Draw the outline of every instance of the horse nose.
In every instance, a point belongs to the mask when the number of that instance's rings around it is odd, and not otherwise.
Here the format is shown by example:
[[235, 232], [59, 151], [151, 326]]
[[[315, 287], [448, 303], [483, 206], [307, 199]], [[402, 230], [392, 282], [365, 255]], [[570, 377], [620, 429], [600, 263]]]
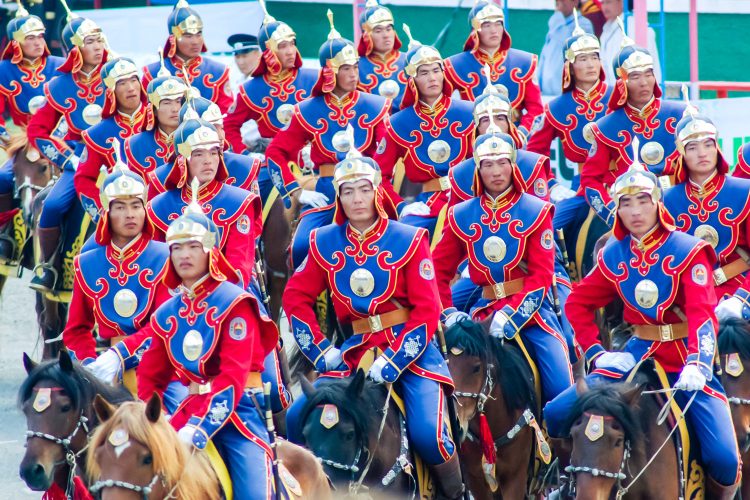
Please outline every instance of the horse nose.
[[50, 485], [50, 479], [47, 475], [44, 466], [37, 462], [38, 463], [32, 463], [21, 467], [20, 475], [29, 488], [35, 491], [40, 491], [47, 490]]

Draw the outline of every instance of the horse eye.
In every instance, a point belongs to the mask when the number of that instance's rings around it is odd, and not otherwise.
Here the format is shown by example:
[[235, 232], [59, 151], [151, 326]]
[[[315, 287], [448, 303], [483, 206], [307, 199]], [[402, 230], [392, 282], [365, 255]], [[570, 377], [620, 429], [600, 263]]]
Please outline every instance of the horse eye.
[[61, 406], [60, 411], [61, 413], [65, 413], [69, 412], [72, 408], [73, 407], [69, 404], [64, 404], [66, 405]]
[[151, 454], [147, 454], [143, 459], [143, 465], [151, 465], [153, 462], [153, 458]]
[[344, 440], [348, 442], [353, 441], [355, 437], [355, 435], [354, 431], [348, 431], [344, 436]]
[[618, 438], [615, 443], [615, 447], [621, 447], [623, 444], [623, 438]]
[[479, 364], [478, 364], [473, 367], [473, 374], [477, 374], [480, 373], [481, 369], [481, 365]]

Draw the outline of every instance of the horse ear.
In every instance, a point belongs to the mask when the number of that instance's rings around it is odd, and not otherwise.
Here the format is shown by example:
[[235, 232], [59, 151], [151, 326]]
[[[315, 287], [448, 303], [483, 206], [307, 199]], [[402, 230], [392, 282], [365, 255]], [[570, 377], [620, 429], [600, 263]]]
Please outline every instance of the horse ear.
[[304, 375], [300, 375], [298, 378], [303, 394], [309, 399], [313, 397], [316, 391], [315, 387], [312, 384]]
[[59, 363], [60, 367], [63, 372], [67, 372], [69, 373], [73, 371], [73, 364], [72, 359], [68, 351], [62, 348], [59, 353]]
[[362, 369], [358, 369], [350, 384], [346, 390], [348, 396], [355, 399], [360, 397], [363, 391], [366, 379], [365, 373]]
[[23, 364], [26, 372], [29, 374], [36, 368], [39, 364], [35, 362], [29, 357], [27, 353], [23, 352]]
[[110, 419], [114, 413], [116, 409], [116, 407], [108, 402], [106, 399], [97, 393], [93, 401], [93, 406], [99, 422], [102, 423]]
[[147, 419], [153, 423], [157, 422], [161, 416], [162, 412], [162, 402], [160, 397], [154, 392], [151, 397], [147, 403], [145, 411]]
[[629, 389], [628, 389], [622, 393], [622, 398], [627, 405], [632, 406], [636, 405], [640, 398], [642, 392], [644, 388], [642, 385], [637, 385]]
[[576, 382], [576, 393], [579, 397], [582, 396], [587, 393], [590, 389], [584, 377], [580, 377]]

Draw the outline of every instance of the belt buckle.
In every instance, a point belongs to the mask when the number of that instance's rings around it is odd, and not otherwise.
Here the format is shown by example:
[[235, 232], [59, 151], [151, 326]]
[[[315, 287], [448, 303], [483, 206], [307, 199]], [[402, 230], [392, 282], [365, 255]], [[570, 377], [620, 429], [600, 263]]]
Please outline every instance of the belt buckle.
[[207, 394], [211, 392], [211, 382], [209, 381], [204, 384], [200, 384], [198, 387], [198, 393], [199, 395], [203, 395]]
[[450, 181], [448, 176], [443, 176], [443, 177], [438, 178], [441, 191], [445, 191], [450, 189]]
[[506, 297], [506, 293], [504, 287], [504, 283], [497, 283], [493, 285], [492, 286], [493, 290], [496, 299], [502, 299]]
[[723, 268], [718, 268], [713, 271], [713, 277], [715, 285], [721, 285], [727, 282], [728, 280], [724, 271]]
[[383, 330], [383, 328], [381, 320], [380, 315], [376, 315], [368, 317], [368, 321], [371, 332], [375, 332]]
[[671, 325], [660, 325], [659, 327], [660, 337], [662, 342], [670, 341], [673, 340], [672, 328]]

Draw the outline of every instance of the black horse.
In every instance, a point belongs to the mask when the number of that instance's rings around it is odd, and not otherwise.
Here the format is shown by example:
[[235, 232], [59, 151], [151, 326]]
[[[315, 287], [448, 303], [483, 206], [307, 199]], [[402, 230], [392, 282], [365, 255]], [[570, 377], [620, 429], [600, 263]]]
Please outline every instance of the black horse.
[[[300, 378], [303, 390], [308, 399], [302, 411], [300, 420], [306, 445], [322, 462], [326, 473], [336, 487], [346, 489], [359, 482], [372, 490], [385, 490], [396, 494], [413, 493], [416, 488], [410, 476], [398, 470], [399, 458], [403, 452], [402, 444], [406, 439], [404, 422], [392, 398], [388, 400], [386, 387], [366, 380], [364, 371], [360, 370], [352, 378], [324, 380], [316, 389], [306, 379]], [[389, 475], [393, 469], [399, 471], [395, 474]]]
[[23, 362], [28, 375], [19, 389], [18, 403], [26, 418], [27, 425], [26, 440], [26, 451], [19, 470], [20, 475], [30, 489], [37, 491], [45, 491], [56, 485], [64, 491], [72, 491], [75, 475], [83, 475], [85, 455], [89, 434], [98, 423], [92, 404], [97, 393], [112, 404], [132, 400], [132, 396], [124, 387], [114, 387], [104, 384], [77, 363], [73, 362], [67, 351], [61, 350], [58, 359], [50, 360], [37, 364], [24, 353]]

